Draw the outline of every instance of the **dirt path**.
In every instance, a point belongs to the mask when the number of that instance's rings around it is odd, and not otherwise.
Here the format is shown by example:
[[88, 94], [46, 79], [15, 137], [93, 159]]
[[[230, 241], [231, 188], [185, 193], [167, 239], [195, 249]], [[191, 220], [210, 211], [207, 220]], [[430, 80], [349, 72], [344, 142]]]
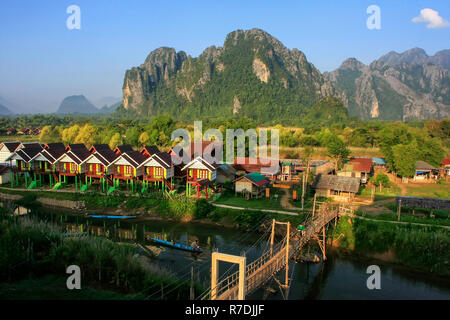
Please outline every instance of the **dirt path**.
[[284, 192], [283, 196], [281, 198], [280, 203], [283, 208], [293, 210], [300, 210], [301, 212], [301, 208], [298, 208], [292, 205], [289, 200], [290, 196], [290, 189], [282, 189]]

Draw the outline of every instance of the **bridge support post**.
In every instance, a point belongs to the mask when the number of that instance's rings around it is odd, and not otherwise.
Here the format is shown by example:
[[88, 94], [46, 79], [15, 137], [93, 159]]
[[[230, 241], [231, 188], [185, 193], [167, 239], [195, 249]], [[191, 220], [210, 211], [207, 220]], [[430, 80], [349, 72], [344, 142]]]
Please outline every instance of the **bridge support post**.
[[218, 265], [218, 261], [222, 261], [239, 264], [239, 271], [238, 294], [238, 300], [245, 300], [246, 291], [245, 293], [246, 274], [245, 270], [246, 264], [246, 257], [238, 256], [231, 255], [217, 252], [212, 252], [211, 289], [211, 300], [216, 300], [217, 298]]

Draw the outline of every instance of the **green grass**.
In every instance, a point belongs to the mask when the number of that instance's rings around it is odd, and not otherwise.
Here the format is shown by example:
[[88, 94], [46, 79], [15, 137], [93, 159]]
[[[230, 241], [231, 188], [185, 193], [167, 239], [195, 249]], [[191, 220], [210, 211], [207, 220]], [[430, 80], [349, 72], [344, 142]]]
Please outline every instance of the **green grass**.
[[[393, 186], [389, 187], [387, 187], [383, 188], [380, 192], [379, 186], [378, 188], [376, 188], [374, 201], [386, 200], [389, 199], [394, 198], [398, 195], [401, 194], [401, 189], [397, 187]], [[357, 195], [358, 197], [370, 199], [372, 192], [373, 191], [369, 188], [361, 188], [358, 194]]]
[[414, 185], [415, 186], [406, 185], [407, 191], [407, 196], [427, 197], [434, 198], [441, 198], [450, 199], [450, 183], [446, 182], [441, 183], [429, 183], [418, 186]]
[[256, 198], [251, 198], [248, 200], [244, 197], [240, 195], [235, 195], [233, 191], [228, 191], [223, 194], [215, 203], [239, 207], [257, 209], [285, 210], [281, 205], [280, 200], [284, 193], [279, 189], [275, 188], [271, 188], [270, 193], [271, 195], [269, 199], [265, 198], [265, 194], [263, 197], [255, 199]]
[[[424, 217], [401, 214], [400, 217], [400, 222], [404, 222], [424, 224], [446, 226], [450, 226], [450, 219], [437, 217], [433, 218], [428, 217]], [[386, 221], [398, 221], [398, 215], [390, 213], [383, 213], [375, 215], [365, 216], [359, 211], [356, 212], [356, 215], [363, 216], [368, 219]], [[446, 212], [445, 215], [449, 215]]]

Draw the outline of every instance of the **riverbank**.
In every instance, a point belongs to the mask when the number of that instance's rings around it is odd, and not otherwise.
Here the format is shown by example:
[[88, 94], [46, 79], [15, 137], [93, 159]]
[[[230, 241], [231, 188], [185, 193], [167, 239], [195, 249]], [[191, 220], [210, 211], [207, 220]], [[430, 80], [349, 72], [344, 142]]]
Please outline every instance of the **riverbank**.
[[335, 228], [331, 227], [328, 232], [328, 244], [337, 248], [341, 248], [360, 255], [377, 259], [404, 266], [417, 271], [431, 274], [435, 276], [446, 277], [450, 276], [450, 232], [445, 228], [437, 228], [436, 226], [404, 224], [399, 224], [363, 219], [347, 217], [341, 217]]
[[[94, 237], [68, 238], [63, 236], [64, 230], [57, 225], [49, 222], [45, 222], [37, 218], [12, 216], [7, 208], [0, 208], [0, 280], [3, 284], [0, 288], [0, 296], [5, 296], [10, 290], [19, 290], [18, 296], [25, 299], [32, 298], [37, 292], [32, 288], [27, 287], [33, 283], [40, 283], [49, 277], [56, 283], [60, 283], [60, 278], [68, 277], [65, 271], [70, 264], [80, 266], [82, 283], [84, 291], [78, 295], [82, 297], [99, 294], [99, 298], [109, 297], [114, 298], [120, 295], [132, 299], [144, 299], [160, 289], [169, 286], [176, 286], [177, 290], [166, 294], [162, 299], [173, 299], [188, 298], [190, 285], [188, 281], [179, 279], [153, 261], [154, 257], [150, 252], [141, 250], [133, 244], [115, 242], [101, 237]], [[202, 288], [196, 283], [193, 289], [197, 292], [201, 292]], [[68, 290], [64, 283], [62, 290]], [[35, 287], [38, 292], [42, 288]]]

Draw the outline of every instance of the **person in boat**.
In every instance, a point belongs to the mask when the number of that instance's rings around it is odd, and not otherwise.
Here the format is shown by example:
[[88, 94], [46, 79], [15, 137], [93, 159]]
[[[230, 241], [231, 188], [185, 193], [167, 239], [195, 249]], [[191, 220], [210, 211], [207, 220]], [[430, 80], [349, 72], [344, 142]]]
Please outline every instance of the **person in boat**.
[[196, 240], [192, 242], [191, 247], [195, 249], [198, 249], [199, 247], [198, 240]]

